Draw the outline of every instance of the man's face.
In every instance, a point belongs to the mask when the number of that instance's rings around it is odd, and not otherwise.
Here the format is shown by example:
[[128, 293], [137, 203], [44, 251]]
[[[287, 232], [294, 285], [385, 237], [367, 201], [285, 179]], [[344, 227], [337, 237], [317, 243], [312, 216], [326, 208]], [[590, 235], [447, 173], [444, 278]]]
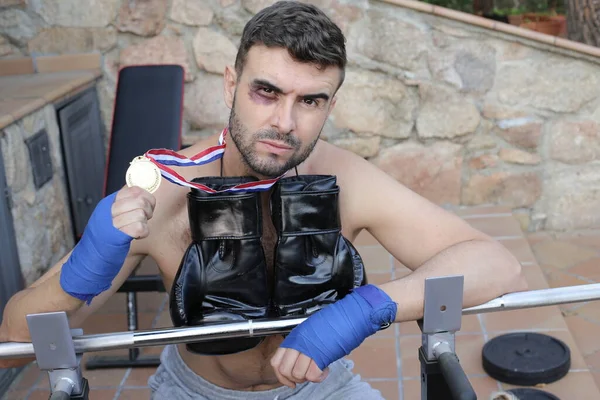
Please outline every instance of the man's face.
[[340, 82], [340, 69], [335, 67], [320, 69], [313, 65], [294, 61], [289, 55], [286, 49], [261, 46], [254, 46], [250, 49], [241, 77], [235, 77], [234, 71], [228, 68], [225, 75], [226, 99], [231, 109], [229, 124], [231, 138], [240, 152], [246, 165], [257, 174], [267, 177], [279, 176], [302, 162], [309, 156], [317, 141], [326, 120], [335, 103], [334, 96]]

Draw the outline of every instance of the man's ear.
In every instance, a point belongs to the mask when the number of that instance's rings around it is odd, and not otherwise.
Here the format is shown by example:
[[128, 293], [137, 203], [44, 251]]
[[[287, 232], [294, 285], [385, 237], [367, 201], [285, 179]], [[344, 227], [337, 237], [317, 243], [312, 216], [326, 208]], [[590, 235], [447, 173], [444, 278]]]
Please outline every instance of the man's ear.
[[224, 97], [226, 105], [231, 109], [233, 106], [233, 101], [236, 88], [237, 80], [237, 75], [234, 68], [228, 65], [225, 69], [224, 78]]
[[328, 113], [329, 115], [332, 112], [335, 107], [337, 100], [337, 95], [335, 95], [332, 99], [329, 106]]

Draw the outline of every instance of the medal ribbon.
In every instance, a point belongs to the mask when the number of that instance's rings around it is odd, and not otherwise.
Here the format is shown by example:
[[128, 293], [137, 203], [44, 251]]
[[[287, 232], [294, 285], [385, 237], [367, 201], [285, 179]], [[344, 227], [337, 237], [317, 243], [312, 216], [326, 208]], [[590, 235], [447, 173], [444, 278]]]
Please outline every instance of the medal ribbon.
[[226, 147], [225, 137], [227, 132], [227, 127], [221, 133], [219, 137], [219, 144], [208, 148], [190, 158], [186, 157], [171, 150], [165, 149], [153, 149], [146, 152], [145, 157], [155, 164], [164, 178], [173, 183], [181, 186], [185, 186], [201, 190], [208, 193], [215, 193], [245, 191], [255, 192], [267, 190], [277, 182], [283, 175], [276, 178], [240, 184], [224, 190], [217, 191], [204, 185], [188, 181], [173, 170], [167, 165], [182, 167], [197, 166], [209, 163], [222, 158], [224, 152]]

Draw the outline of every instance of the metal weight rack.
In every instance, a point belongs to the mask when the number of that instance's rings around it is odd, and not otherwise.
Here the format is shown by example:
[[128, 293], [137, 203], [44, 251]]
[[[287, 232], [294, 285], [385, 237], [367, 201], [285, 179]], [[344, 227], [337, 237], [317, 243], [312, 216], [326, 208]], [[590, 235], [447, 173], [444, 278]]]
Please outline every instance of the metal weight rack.
[[[51, 390], [50, 400], [89, 400], [89, 386], [81, 371], [81, 356], [86, 352], [134, 348], [240, 337], [263, 336], [287, 333], [307, 318], [279, 319], [208, 325], [191, 327], [119, 332], [107, 334], [83, 335], [83, 330], [70, 330], [66, 312], [52, 312], [27, 315], [27, 321], [31, 336], [31, 343], [10, 342], [0, 344], [0, 359], [28, 358], [34, 356], [41, 371], [47, 371]], [[529, 308], [596, 300], [600, 298], [600, 284], [594, 284], [511, 293], [497, 298], [478, 306], [462, 309], [463, 277], [459, 276], [428, 278], [425, 282], [424, 318], [418, 323], [422, 331], [422, 345], [419, 350], [422, 375], [421, 400], [439, 400], [444, 399], [469, 400], [477, 397], [461, 366], [455, 351], [454, 335], [460, 328], [462, 315]]]

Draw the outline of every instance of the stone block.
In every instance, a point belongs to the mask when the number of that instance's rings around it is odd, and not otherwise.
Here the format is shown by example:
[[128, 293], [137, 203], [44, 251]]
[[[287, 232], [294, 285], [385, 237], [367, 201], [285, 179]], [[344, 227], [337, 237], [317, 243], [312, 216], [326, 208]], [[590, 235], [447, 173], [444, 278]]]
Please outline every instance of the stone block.
[[[84, 27], [90, 28], [95, 27], [105, 27], [114, 22], [117, 15], [120, 0], [86, 0], [84, 7], [81, 0], [36, 0], [34, 1], [29, 1], [30, 9], [42, 17], [46, 23], [53, 26]], [[129, 0], [123, 3], [130, 3]]]
[[600, 124], [593, 121], [562, 121], [547, 125], [550, 157], [555, 160], [570, 164], [579, 164], [586, 163], [591, 161], [600, 160]]
[[475, 132], [480, 122], [480, 115], [478, 110], [471, 100], [441, 86], [427, 85], [423, 84], [420, 88], [421, 97], [422, 101], [416, 123], [417, 130], [419, 137], [428, 138], [452, 138]]
[[439, 204], [450, 204], [457, 205], [460, 201], [462, 156], [460, 145], [444, 142], [438, 142], [428, 146], [412, 142], [405, 142], [386, 149], [382, 149], [379, 155], [370, 161], [394, 178], [412, 190], [432, 201]]
[[165, 25], [165, 17], [168, 6], [168, 0], [129, 0], [122, 2], [117, 21], [117, 29], [122, 32], [128, 32], [143, 36], [153, 36], [159, 34], [163, 29]]
[[186, 25], [195, 26], [207, 26], [213, 21], [214, 13], [210, 7], [210, 6], [196, 0], [173, 0], [170, 17], [173, 21]]
[[223, 74], [227, 65], [234, 65], [237, 51], [237, 48], [228, 37], [220, 33], [209, 28], [199, 27], [193, 41], [193, 47], [195, 59], [198, 66], [206, 71], [218, 74]]
[[393, 138], [406, 138], [410, 136], [413, 125], [413, 115], [418, 105], [416, 95], [412, 89], [407, 87], [400, 81], [385, 74], [364, 70], [347, 70], [345, 83], [338, 92], [338, 99], [332, 114], [336, 126], [343, 129], [348, 129], [357, 133], [375, 134]]
[[41, 30], [33, 39], [28, 42], [28, 51], [46, 54], [80, 53], [98, 51], [104, 52], [113, 48], [117, 42], [117, 32], [113, 27], [103, 28], [81, 28], [59, 27], [52, 27]]
[[223, 93], [223, 78], [214, 74], [204, 74], [198, 77], [193, 84], [186, 85], [185, 90], [184, 104], [185, 116], [189, 121], [193, 130], [200, 130], [205, 128], [222, 129], [228, 121], [229, 115], [229, 109], [225, 103]]
[[541, 195], [542, 187], [541, 179], [538, 173], [534, 172], [517, 172], [502, 171], [487, 174], [483, 173], [474, 173], [470, 178], [463, 189], [462, 196], [462, 204], [467, 205], [495, 204], [513, 207], [528, 207], [533, 205]]
[[549, 178], [545, 181], [544, 196], [543, 201], [536, 207], [538, 212], [547, 215], [545, 228], [549, 230], [570, 230], [596, 228], [600, 226], [600, 177], [600, 163], [594, 162], [584, 165], [549, 168], [546, 174]]

